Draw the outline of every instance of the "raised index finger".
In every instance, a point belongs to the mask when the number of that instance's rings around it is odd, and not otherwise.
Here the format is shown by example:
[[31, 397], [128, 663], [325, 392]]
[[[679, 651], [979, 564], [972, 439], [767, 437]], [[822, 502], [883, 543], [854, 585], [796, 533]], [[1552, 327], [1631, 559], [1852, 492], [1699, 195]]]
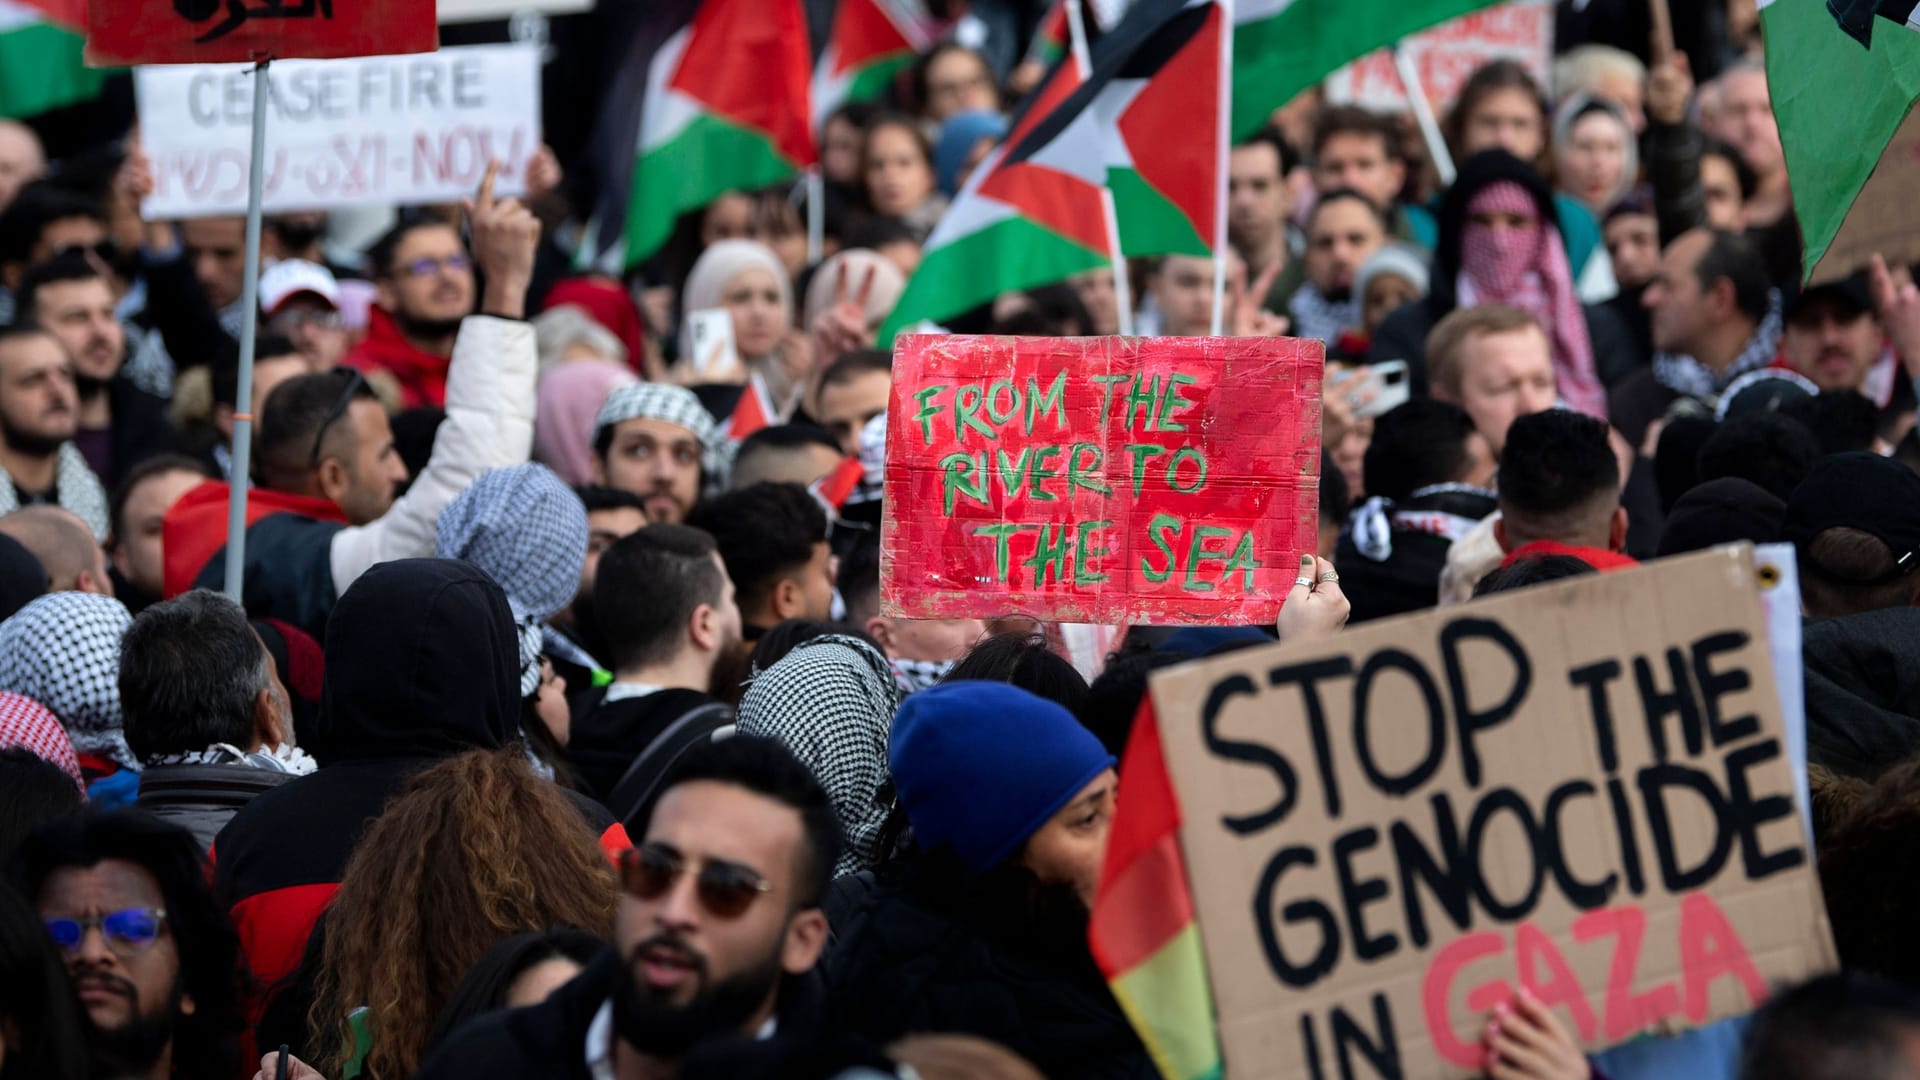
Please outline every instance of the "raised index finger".
[[494, 188], [500, 168], [500, 163], [497, 158], [490, 160], [479, 187], [475, 202], [476, 209], [483, 210], [491, 210], [494, 199]]

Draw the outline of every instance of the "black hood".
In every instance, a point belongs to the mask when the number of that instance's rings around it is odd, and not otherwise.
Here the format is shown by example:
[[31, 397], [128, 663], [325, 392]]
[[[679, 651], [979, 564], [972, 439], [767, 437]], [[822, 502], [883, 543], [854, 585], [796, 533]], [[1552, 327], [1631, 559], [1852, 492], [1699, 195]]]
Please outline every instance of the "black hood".
[[1436, 218], [1438, 232], [1428, 304], [1441, 317], [1457, 307], [1456, 284], [1462, 264], [1462, 235], [1471, 201], [1484, 188], [1503, 180], [1516, 182], [1531, 195], [1538, 208], [1543, 226], [1558, 229], [1558, 217], [1551, 187], [1537, 169], [1502, 149], [1477, 153], [1462, 164], [1455, 182], [1444, 195]]
[[443, 757], [476, 748], [498, 748], [517, 733], [520, 704], [518, 644], [505, 592], [477, 567], [456, 560], [408, 559], [378, 564], [359, 577], [334, 606], [325, 634], [325, 680], [313, 753], [324, 764], [353, 760]]
[[1920, 750], [1920, 667], [1912, 661], [1920, 652], [1920, 608], [1900, 607], [1806, 623], [1803, 648], [1806, 705], [1810, 763], [1826, 766], [1839, 774], [1871, 779]]

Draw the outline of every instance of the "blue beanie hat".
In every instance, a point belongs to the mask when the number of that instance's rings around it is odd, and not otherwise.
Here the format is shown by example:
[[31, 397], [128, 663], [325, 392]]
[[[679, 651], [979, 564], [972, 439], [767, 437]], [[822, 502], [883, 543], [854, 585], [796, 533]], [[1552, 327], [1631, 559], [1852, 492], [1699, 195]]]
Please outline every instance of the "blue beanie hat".
[[890, 768], [898, 795], [923, 850], [950, 845], [969, 868], [981, 873], [1003, 862], [1089, 783], [1116, 763], [1096, 739], [1061, 705], [1005, 683], [966, 680], [941, 684], [907, 697], [894, 719], [889, 750]]

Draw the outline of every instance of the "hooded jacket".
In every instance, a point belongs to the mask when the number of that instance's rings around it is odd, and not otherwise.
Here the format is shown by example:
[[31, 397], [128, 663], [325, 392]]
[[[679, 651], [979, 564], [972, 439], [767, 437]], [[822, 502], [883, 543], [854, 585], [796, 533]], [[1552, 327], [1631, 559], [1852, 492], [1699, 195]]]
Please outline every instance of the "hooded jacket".
[[403, 409], [422, 407], [444, 407], [446, 399], [450, 357], [425, 352], [407, 342], [393, 317], [383, 309], [373, 305], [369, 310], [369, 324], [367, 336], [345, 355], [342, 362], [364, 372], [383, 371], [392, 375], [400, 390], [400, 404]]
[[[229, 909], [251, 969], [262, 987], [270, 987], [296, 969], [315, 922], [337, 890], [353, 847], [366, 827], [414, 773], [465, 750], [498, 748], [517, 737], [520, 711], [518, 646], [507, 601], [501, 588], [471, 564], [449, 560], [407, 559], [376, 565], [339, 599], [327, 629], [325, 682], [313, 746], [306, 748], [322, 763], [319, 771], [261, 794], [237, 813], [215, 842], [216, 893]], [[629, 847], [624, 830], [597, 803], [575, 797], [606, 850]]]
[[1837, 774], [1871, 779], [1920, 750], [1920, 670], [1911, 660], [1920, 650], [1920, 608], [1902, 607], [1808, 622], [1804, 630], [1803, 650], [1809, 763], [1826, 766]]

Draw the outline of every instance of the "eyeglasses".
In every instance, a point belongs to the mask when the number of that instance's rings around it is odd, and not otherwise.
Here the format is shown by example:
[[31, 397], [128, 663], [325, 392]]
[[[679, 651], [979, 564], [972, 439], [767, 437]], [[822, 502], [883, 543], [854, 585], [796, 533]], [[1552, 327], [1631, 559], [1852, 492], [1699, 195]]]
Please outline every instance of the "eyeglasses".
[[413, 260], [403, 267], [404, 272], [411, 277], [426, 277], [445, 270], [460, 272], [470, 269], [472, 265], [470, 258], [464, 254], [454, 254], [439, 258], [426, 257]]
[[268, 324], [271, 329], [284, 334], [303, 328], [326, 329], [337, 329], [343, 327], [343, 316], [337, 311], [309, 309], [297, 309], [279, 312], [270, 317]]
[[101, 915], [76, 919], [62, 918], [44, 920], [44, 925], [55, 944], [64, 952], [72, 952], [80, 948], [88, 929], [100, 928], [110, 950], [123, 957], [138, 955], [151, 947], [158, 937], [167, 912], [159, 908], [130, 908]]
[[[716, 918], [731, 919], [742, 915], [758, 896], [772, 891], [773, 884], [749, 868], [731, 862], [708, 860], [700, 864], [696, 882], [700, 903]], [[622, 852], [619, 863], [622, 887], [629, 894], [641, 900], [655, 900], [666, 894], [678, 878], [689, 871], [688, 861], [682, 856], [669, 850], [650, 845]]]
[[315, 467], [319, 464], [323, 440], [328, 428], [341, 417], [367, 384], [358, 369], [348, 369], [349, 379], [342, 394], [325, 416], [316, 430], [310, 454], [309, 467]]

